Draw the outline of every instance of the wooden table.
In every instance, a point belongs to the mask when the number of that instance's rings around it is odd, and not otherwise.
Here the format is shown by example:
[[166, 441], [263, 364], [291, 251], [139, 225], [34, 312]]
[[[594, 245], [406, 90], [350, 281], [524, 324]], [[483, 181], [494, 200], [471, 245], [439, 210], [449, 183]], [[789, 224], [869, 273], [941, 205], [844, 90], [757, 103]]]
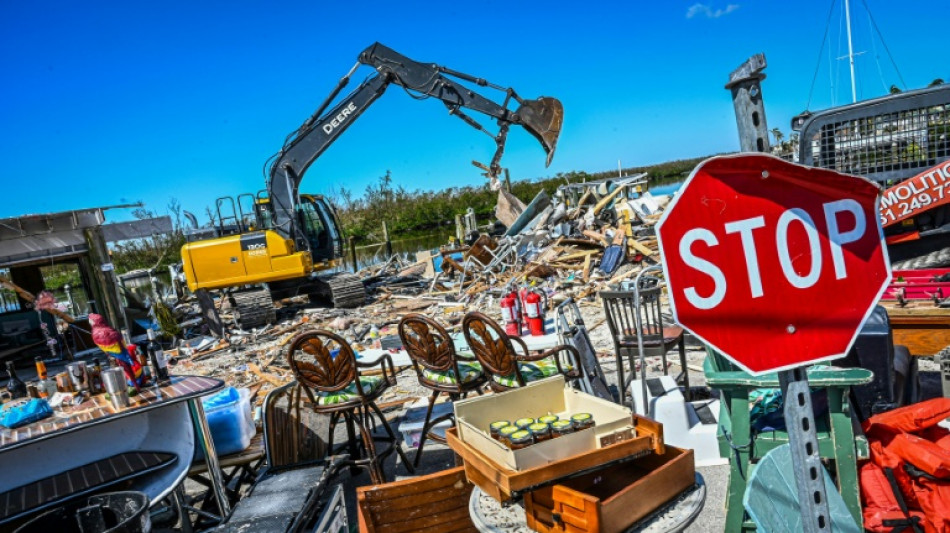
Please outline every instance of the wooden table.
[[[3, 466], [3, 475], [0, 479], [0, 495], [9, 495], [22, 488], [34, 485], [43, 487], [38, 496], [41, 506], [18, 505], [17, 509], [29, 509], [12, 515], [6, 512], [12, 506], [0, 506], [0, 523], [41, 510], [96, 488], [95, 481], [82, 480], [86, 467], [131, 452], [152, 453], [167, 450], [184, 466], [174, 483], [162, 488], [159, 494], [167, 494], [184, 476], [193, 454], [192, 434], [208, 460], [215, 495], [222, 515], [227, 517], [229, 506], [221, 477], [221, 471], [200, 397], [221, 390], [225, 385], [221, 380], [197, 376], [173, 376], [170, 384], [162, 387], [148, 387], [132, 398], [130, 407], [116, 409], [104, 395], [94, 396], [79, 405], [59, 410], [52, 417], [14, 429], [0, 429], [0, 462]], [[66, 480], [68, 488], [56, 487], [55, 478]], [[148, 478], [153, 482], [168, 481], [159, 476]], [[180, 430], [193, 426], [185, 436]]]
[[893, 341], [895, 345], [906, 345], [913, 356], [933, 356], [950, 345], [950, 308], [941, 308], [936, 306], [930, 301], [912, 301], [903, 307], [898, 306], [896, 302], [881, 302], [887, 311], [893, 335]]

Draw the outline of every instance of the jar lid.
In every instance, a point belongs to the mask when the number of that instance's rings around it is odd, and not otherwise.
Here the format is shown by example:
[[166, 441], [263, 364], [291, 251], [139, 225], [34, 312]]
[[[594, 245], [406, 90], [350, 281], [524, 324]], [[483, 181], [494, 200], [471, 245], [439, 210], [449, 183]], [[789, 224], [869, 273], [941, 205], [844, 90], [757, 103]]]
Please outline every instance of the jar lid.
[[502, 427], [499, 431], [499, 434], [509, 436], [516, 432], [520, 431], [518, 427], [517, 426], [509, 425], [510, 426], [506, 426]]
[[535, 423], [535, 419], [531, 418], [520, 418], [515, 421], [515, 425], [519, 427], [526, 427], [534, 423]]
[[531, 440], [531, 432], [523, 430], [519, 430], [510, 435], [511, 443], [523, 443]]
[[572, 425], [571, 421], [567, 420], [557, 420], [551, 424], [552, 429], [556, 430], [560, 430], [571, 429]]
[[546, 423], [547, 424], [551, 424], [560, 419], [557, 415], [545, 415], [538, 418], [538, 422]]
[[550, 431], [549, 425], [545, 423], [536, 423], [529, 426], [528, 425], [528, 429], [534, 433], [545, 433]]
[[504, 427], [511, 425], [509, 421], [503, 420], [499, 420], [501, 421], [496, 421], [491, 423], [490, 426], [491, 429], [498, 430]]
[[586, 422], [592, 420], [592, 415], [588, 413], [578, 413], [571, 416], [571, 420], [579, 422]]

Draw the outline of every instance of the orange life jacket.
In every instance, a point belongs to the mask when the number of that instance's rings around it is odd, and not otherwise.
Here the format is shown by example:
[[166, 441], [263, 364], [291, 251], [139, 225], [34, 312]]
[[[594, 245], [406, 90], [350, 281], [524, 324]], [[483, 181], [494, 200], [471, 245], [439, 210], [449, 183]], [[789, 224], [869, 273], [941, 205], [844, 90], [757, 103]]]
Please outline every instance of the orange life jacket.
[[938, 398], [872, 416], [864, 424], [863, 428], [869, 440], [871, 460], [862, 466], [859, 473], [864, 507], [863, 515], [866, 530], [877, 532], [921, 531], [928, 533], [950, 533], [950, 431], [936, 424], [950, 416], [950, 398]]

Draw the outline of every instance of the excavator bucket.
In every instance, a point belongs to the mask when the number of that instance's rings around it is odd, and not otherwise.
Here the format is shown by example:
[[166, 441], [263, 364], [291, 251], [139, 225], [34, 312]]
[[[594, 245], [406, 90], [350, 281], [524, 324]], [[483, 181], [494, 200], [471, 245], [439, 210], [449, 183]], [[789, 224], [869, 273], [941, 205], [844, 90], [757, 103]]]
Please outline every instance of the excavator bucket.
[[553, 157], [563, 122], [563, 107], [560, 101], [552, 97], [541, 97], [535, 100], [524, 100], [516, 112], [521, 117], [521, 124], [526, 130], [540, 141], [547, 155], [546, 166], [549, 166]]

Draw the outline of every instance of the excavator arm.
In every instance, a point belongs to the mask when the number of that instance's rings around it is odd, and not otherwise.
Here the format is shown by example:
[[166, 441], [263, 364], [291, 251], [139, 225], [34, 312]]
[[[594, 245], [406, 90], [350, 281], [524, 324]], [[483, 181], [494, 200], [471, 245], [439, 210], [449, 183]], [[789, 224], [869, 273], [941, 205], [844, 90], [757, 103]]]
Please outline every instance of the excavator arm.
[[[490, 174], [497, 175], [510, 124], [520, 125], [538, 139], [547, 154], [547, 165], [552, 160], [563, 120], [563, 108], [557, 99], [545, 96], [535, 100], [521, 99], [512, 89], [498, 86], [481, 79], [433, 64], [416, 62], [376, 42], [362, 52], [357, 63], [342, 79], [313, 115], [290, 136], [271, 167], [268, 188], [275, 230], [287, 238], [293, 238], [300, 247], [307, 247], [307, 240], [298, 236], [295, 214], [301, 179], [309, 167], [392, 83], [419, 94], [424, 98], [431, 97], [440, 99], [451, 114], [492, 137], [496, 144], [496, 150], [488, 170]], [[360, 65], [366, 65], [376, 69], [376, 74], [365, 80], [354, 91], [330, 109], [330, 103], [336, 98]], [[506, 93], [502, 104], [495, 103], [451, 78], [456, 78], [481, 87], [488, 87]], [[464, 112], [463, 107], [496, 119], [500, 130], [495, 135]], [[512, 99], [520, 105], [514, 112], [507, 107]]]

